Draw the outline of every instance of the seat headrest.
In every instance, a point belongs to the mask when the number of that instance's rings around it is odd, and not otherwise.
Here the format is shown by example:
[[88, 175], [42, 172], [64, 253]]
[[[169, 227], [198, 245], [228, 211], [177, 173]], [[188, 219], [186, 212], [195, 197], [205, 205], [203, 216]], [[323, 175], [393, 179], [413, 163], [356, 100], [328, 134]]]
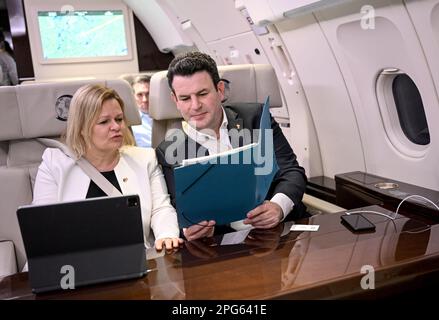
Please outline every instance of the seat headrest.
[[[282, 102], [277, 79], [274, 69], [271, 65], [263, 65], [247, 64], [245, 65], [238, 65], [218, 66], [218, 70], [221, 78], [229, 81], [230, 90], [226, 93], [227, 99], [226, 103], [251, 103], [255, 102], [264, 103], [267, 96], [270, 96], [270, 107], [282, 107]], [[168, 71], [162, 71], [154, 74], [151, 79], [149, 98], [149, 108], [151, 117], [156, 120], [179, 119], [181, 115], [171, 98], [171, 91], [169, 88], [166, 75]]]
[[124, 80], [128, 82], [131, 86], [133, 81], [137, 76], [150, 76], [150, 77], [155, 73], [152, 71], [150, 72], [132, 73], [124, 74], [120, 75], [119, 78]]
[[88, 84], [101, 84], [116, 90], [123, 100], [125, 104], [125, 112], [127, 119], [128, 125], [134, 125], [141, 124], [140, 116], [133, 95], [131, 87], [127, 82], [119, 79], [115, 80], [87, 80], [63, 82], [38, 83], [8, 87], [0, 87], [0, 99], [2, 102], [2, 116], [0, 119], [0, 141], [23, 139], [52, 136], [59, 136], [64, 133], [66, 126], [66, 114], [62, 112], [64, 103], [70, 103], [71, 96], [81, 87]]

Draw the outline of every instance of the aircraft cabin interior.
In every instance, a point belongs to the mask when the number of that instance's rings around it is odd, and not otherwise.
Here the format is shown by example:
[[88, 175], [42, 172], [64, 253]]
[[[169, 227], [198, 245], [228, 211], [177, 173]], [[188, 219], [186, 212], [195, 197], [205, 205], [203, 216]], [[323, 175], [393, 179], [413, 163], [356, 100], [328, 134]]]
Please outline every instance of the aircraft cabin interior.
[[[117, 299], [164, 300], [367, 299], [421, 296], [439, 284], [439, 130], [435, 126], [439, 113], [439, 0], [93, 0], [0, 0], [0, 29], [12, 51], [18, 82], [0, 86], [0, 299]], [[286, 219], [271, 229], [242, 230], [199, 240], [186, 241], [178, 251], [168, 254], [149, 247], [146, 251], [146, 276], [41, 293], [33, 292], [28, 264], [30, 244], [25, 243], [17, 216], [18, 208], [32, 204], [37, 173], [45, 150], [58, 142], [65, 134], [68, 105], [77, 90], [87, 84], [99, 84], [116, 90], [123, 100], [127, 126], [142, 125], [131, 83], [139, 75], [149, 75], [149, 115], [152, 119], [151, 148], [155, 149], [175, 130], [181, 130], [183, 118], [172, 97], [167, 78], [168, 66], [175, 56], [197, 50], [212, 57], [225, 84], [225, 104], [264, 103], [269, 96], [270, 112], [305, 171], [307, 182], [303, 198], [309, 217], [294, 221]], [[374, 230], [356, 232], [341, 221], [356, 215], [365, 218]], [[1, 56], [7, 53], [0, 45], [0, 85], [8, 72]], [[213, 209], [222, 202], [221, 190], [216, 190], [209, 202]], [[246, 189], [238, 175], [232, 188]], [[45, 239], [55, 245], [58, 239]]]

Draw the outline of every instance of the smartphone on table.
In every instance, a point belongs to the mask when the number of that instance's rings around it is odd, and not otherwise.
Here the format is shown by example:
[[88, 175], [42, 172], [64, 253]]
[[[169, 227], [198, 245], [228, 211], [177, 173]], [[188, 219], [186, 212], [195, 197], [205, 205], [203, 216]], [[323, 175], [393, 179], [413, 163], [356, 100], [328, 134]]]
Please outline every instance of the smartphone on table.
[[375, 229], [375, 225], [362, 215], [360, 214], [346, 214], [341, 216], [341, 220], [342, 224], [346, 226], [349, 229], [354, 232], [359, 232], [374, 231]]

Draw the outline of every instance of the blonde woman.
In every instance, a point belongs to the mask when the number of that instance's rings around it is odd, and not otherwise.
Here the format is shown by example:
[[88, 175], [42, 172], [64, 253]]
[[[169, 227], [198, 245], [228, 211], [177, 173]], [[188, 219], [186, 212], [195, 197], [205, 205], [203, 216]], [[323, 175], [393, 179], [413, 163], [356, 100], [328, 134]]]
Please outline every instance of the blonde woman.
[[[123, 101], [114, 90], [98, 85], [89, 85], [79, 88], [71, 102], [67, 123], [66, 144], [77, 159], [83, 157], [123, 194], [138, 194], [140, 198], [144, 233], [146, 241], [150, 243], [154, 242], [157, 250], [177, 248], [183, 241], [179, 236], [179, 231], [176, 212], [170, 203], [165, 181], [161, 170], [157, 162], [154, 150], [150, 148], [139, 148], [133, 146], [133, 137], [126, 125]], [[43, 155], [43, 160], [38, 171], [35, 183], [33, 204], [38, 204], [78, 200], [106, 195], [76, 163], [77, 162], [59, 149], [47, 148]]]

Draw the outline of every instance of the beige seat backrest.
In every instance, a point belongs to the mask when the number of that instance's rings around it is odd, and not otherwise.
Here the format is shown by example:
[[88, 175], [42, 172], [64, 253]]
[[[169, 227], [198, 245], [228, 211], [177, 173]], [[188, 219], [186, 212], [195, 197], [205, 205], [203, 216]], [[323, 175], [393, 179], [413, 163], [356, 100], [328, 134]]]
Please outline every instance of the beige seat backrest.
[[[255, 102], [264, 103], [267, 96], [270, 96], [270, 107], [274, 108], [283, 106], [278, 83], [275, 72], [271, 65], [261, 65], [247, 64], [245, 65], [218, 66], [218, 70], [221, 78], [228, 80], [228, 90], [226, 90], [226, 96], [227, 100], [225, 104], [230, 104], [239, 102], [244, 103], [251, 103]], [[168, 71], [162, 71], [154, 74], [151, 79], [150, 90], [150, 115], [154, 120], [152, 138], [152, 146], [156, 147], [160, 142], [164, 140], [170, 130], [177, 128], [181, 128], [181, 123], [182, 117], [171, 98], [171, 91], [169, 88], [166, 75]]]
[[145, 76], [143, 75], [151, 76], [156, 72], [152, 71], [147, 71], [149, 72], [131, 73], [123, 74], [119, 76], [119, 78], [124, 80], [128, 82], [131, 85], [135, 77], [140, 76]]
[[19, 270], [23, 267], [26, 257], [16, 215], [17, 206], [28, 204], [32, 201], [33, 186], [39, 164], [46, 146], [39, 142], [37, 138], [59, 138], [64, 132], [66, 128], [66, 121], [60, 120], [64, 115], [60, 112], [61, 100], [69, 99], [82, 85], [98, 83], [115, 89], [124, 101], [128, 125], [139, 125], [141, 121], [130, 86], [126, 81], [118, 80], [91, 80], [29, 84], [12, 87], [0, 87], [1, 113], [0, 124], [0, 238], [14, 241]]
[[[31, 187], [28, 170], [20, 168], [7, 168], [9, 145], [9, 141], [22, 136], [22, 131], [16, 91], [15, 87], [7, 86], [9, 87], [0, 87], [0, 106], [2, 114], [0, 118], [0, 241], [5, 240], [11, 240], [14, 244], [15, 249], [15, 254], [0, 257], [3, 260], [8, 258], [18, 261], [11, 261], [7, 264], [15, 264], [21, 267], [25, 259], [25, 255], [20, 232], [17, 220], [15, 213], [17, 206], [30, 203], [32, 199]], [[13, 270], [3, 270], [1, 272], [9, 272]]]

